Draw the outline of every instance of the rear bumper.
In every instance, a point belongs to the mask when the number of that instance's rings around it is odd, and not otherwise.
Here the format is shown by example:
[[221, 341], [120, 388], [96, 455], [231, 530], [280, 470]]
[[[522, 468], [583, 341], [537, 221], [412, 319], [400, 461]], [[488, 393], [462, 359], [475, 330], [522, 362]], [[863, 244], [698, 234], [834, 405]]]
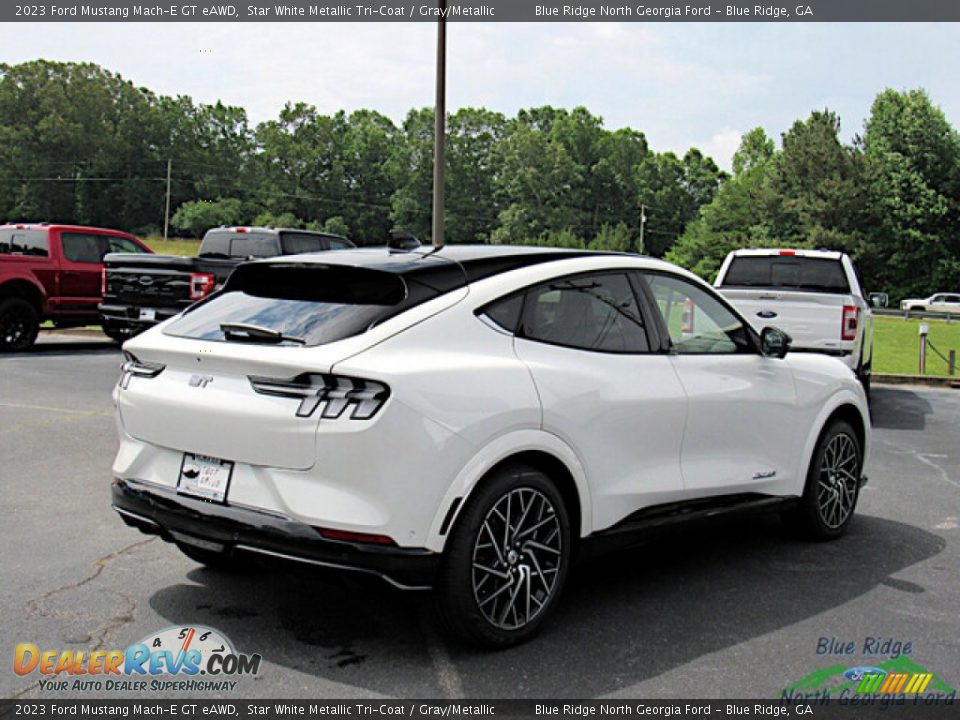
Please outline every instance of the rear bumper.
[[[114, 328], [127, 329], [145, 329], [168, 319], [182, 312], [190, 303], [185, 304], [181, 307], [162, 307], [158, 308], [110, 303], [103, 303], [98, 306], [101, 322]], [[155, 314], [154, 319], [140, 319], [140, 309], [151, 309]]]
[[183, 496], [168, 489], [130, 479], [115, 479], [112, 488], [112, 505], [127, 524], [149, 534], [155, 534], [167, 541], [248, 557], [253, 561], [291, 565], [325, 571], [355, 573], [379, 578], [400, 589], [428, 589], [432, 586], [440, 555], [425, 549], [369, 545], [323, 539], [313, 527], [281, 515], [235, 506], [225, 506]]

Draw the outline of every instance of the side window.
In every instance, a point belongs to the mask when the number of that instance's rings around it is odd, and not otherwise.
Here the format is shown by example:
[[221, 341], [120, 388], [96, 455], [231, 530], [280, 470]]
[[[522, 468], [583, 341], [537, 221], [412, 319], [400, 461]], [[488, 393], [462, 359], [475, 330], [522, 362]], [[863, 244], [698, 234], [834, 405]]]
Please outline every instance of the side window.
[[37, 257], [49, 257], [47, 231], [25, 230], [0, 230], [0, 254], [7, 254]]
[[100, 263], [105, 252], [105, 248], [101, 240], [100, 236], [82, 233], [74, 233], [66, 232], [61, 234], [64, 257], [73, 262], [84, 263]]
[[145, 252], [139, 245], [126, 238], [115, 236], [102, 236], [107, 248], [107, 252], [112, 253], [139, 253], [141, 254]]
[[307, 234], [298, 234], [286, 233], [282, 235], [282, 249], [284, 254], [298, 254], [316, 252], [322, 251], [328, 249], [327, 245], [320, 236]]
[[748, 332], [741, 321], [719, 301], [705, 290], [686, 280], [666, 275], [646, 274], [646, 278], [664, 320], [674, 349], [681, 354], [728, 354], [753, 351]]
[[649, 342], [633, 289], [626, 275], [622, 273], [599, 273], [561, 278], [527, 290], [520, 335], [529, 339], [578, 349], [618, 353], [638, 353], [649, 352]]
[[341, 249], [345, 249], [353, 247], [352, 243], [348, 241], [330, 238], [328, 241], [329, 249], [336, 250]]
[[524, 295], [522, 292], [493, 302], [480, 309], [477, 314], [487, 318], [499, 327], [510, 333], [515, 333], [518, 325], [523, 304]]

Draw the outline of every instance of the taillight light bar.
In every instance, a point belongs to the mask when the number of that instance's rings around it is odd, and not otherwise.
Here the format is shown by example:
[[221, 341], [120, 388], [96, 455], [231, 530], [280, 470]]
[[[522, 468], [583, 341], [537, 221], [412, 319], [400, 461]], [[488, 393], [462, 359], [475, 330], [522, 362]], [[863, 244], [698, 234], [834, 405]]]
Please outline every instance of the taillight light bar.
[[119, 386], [123, 389], [127, 388], [132, 377], [152, 378], [157, 376], [165, 369], [165, 365], [157, 363], [149, 363], [141, 361], [130, 353], [124, 352], [125, 361], [122, 366], [122, 375], [119, 382]]
[[844, 305], [842, 313], [841, 340], [850, 341], [855, 340], [859, 323], [859, 319], [860, 311], [858, 307], [851, 305]]
[[302, 417], [310, 417], [322, 403], [321, 417], [325, 419], [338, 419], [348, 407], [352, 406], [351, 419], [365, 420], [373, 417], [389, 397], [390, 389], [384, 384], [370, 380], [334, 375], [305, 373], [290, 379], [281, 379], [253, 376], [247, 377], [257, 393], [301, 400], [295, 415]]
[[191, 273], [189, 288], [189, 300], [200, 300], [207, 296], [213, 289], [215, 285], [215, 276], [210, 273]]

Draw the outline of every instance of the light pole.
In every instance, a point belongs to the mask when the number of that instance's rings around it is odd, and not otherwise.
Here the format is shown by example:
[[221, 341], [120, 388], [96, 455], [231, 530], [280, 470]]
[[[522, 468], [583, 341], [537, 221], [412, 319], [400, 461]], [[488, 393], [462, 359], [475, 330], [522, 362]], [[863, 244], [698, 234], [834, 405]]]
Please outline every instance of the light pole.
[[445, 90], [446, 34], [445, 18], [446, 0], [439, 0], [440, 16], [438, 23], [436, 73], [435, 124], [435, 141], [433, 187], [432, 228], [432, 244], [438, 247], [444, 245], [444, 202], [445, 128]]

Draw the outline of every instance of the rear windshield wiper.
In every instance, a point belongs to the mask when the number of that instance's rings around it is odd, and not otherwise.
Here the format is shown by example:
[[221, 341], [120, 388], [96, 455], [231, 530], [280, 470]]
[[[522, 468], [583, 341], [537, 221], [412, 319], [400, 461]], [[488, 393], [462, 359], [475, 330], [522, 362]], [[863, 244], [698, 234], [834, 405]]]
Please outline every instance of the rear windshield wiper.
[[236, 340], [252, 342], [278, 343], [283, 342], [291, 342], [301, 344], [306, 344], [306, 340], [301, 337], [285, 335], [280, 331], [256, 325], [243, 323], [221, 323], [220, 328], [227, 340]]

